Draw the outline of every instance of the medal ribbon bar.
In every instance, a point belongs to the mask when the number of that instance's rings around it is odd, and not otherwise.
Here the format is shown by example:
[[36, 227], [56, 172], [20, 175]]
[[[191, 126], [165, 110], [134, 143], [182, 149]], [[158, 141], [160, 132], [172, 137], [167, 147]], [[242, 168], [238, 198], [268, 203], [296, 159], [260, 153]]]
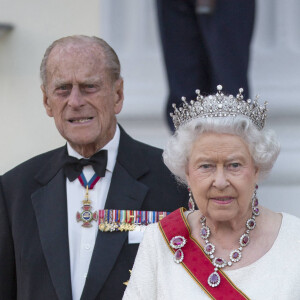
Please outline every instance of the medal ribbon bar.
[[104, 210], [99, 210], [99, 230], [104, 232], [123, 231], [144, 231], [147, 225], [155, 223], [159, 221], [169, 214], [171, 213], [167, 212], [149, 211], [129, 210], [102, 209]]

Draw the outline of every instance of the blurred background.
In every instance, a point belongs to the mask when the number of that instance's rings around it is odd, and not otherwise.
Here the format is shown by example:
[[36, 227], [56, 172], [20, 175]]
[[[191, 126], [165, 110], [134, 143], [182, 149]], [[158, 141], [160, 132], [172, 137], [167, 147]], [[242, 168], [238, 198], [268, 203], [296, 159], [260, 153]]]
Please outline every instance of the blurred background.
[[[95, 35], [105, 39], [116, 51], [120, 58], [125, 86], [125, 101], [123, 110], [118, 119], [121, 125], [135, 138], [155, 146], [163, 148], [170, 133], [164, 118], [164, 109], [168, 92], [166, 75], [158, 29], [155, 0], [54, 0], [50, 1], [28, 0], [0, 0], [0, 127], [1, 149], [0, 174], [35, 155], [63, 145], [64, 141], [58, 133], [52, 120], [46, 115], [42, 103], [42, 94], [40, 90], [39, 67], [44, 51], [54, 40], [64, 36], [76, 34]], [[300, 25], [300, 0], [257, 0], [254, 33], [251, 46], [249, 76], [250, 96], [260, 95], [260, 101], [268, 101], [269, 107], [267, 126], [276, 131], [282, 146], [281, 153], [271, 175], [267, 180], [260, 184], [258, 195], [260, 202], [276, 211], [285, 211], [300, 216]]]

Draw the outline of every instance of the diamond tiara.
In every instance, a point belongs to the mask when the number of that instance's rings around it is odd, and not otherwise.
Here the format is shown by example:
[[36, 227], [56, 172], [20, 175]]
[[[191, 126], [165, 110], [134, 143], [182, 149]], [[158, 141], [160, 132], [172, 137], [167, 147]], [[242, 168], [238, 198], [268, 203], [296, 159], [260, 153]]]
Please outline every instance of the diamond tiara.
[[236, 97], [232, 95], [227, 96], [223, 94], [221, 85], [217, 85], [217, 93], [214, 95], [210, 95], [205, 97], [200, 94], [200, 90], [196, 90], [197, 97], [196, 100], [192, 100], [188, 103], [185, 97], [180, 98], [183, 102], [181, 107], [177, 108], [175, 103], [172, 105], [174, 109], [174, 113], [170, 113], [176, 130], [182, 125], [187, 123], [194, 119], [199, 118], [224, 117], [242, 115], [250, 119], [259, 131], [264, 127], [266, 118], [267, 106], [266, 108], [267, 102], [265, 102], [263, 107], [258, 104], [258, 96], [253, 100], [250, 99], [244, 100], [242, 87]]

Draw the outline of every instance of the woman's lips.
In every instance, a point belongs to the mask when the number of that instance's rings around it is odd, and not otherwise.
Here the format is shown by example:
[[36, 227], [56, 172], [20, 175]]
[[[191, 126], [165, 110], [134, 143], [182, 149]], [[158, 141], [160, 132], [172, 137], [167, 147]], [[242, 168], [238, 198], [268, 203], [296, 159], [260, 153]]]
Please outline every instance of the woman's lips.
[[234, 199], [233, 197], [213, 197], [209, 199], [215, 202], [215, 203], [223, 205], [231, 203]]

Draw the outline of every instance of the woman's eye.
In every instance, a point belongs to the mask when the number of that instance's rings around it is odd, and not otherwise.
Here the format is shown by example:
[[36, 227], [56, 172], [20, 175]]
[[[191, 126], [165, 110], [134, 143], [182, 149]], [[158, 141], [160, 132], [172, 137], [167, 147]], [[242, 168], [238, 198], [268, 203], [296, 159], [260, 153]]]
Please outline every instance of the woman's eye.
[[231, 165], [230, 163], [228, 167], [231, 169], [236, 169], [240, 167], [242, 165], [239, 163], [231, 163]]
[[203, 164], [199, 167], [203, 169], [208, 169], [212, 167], [212, 165], [210, 164]]

